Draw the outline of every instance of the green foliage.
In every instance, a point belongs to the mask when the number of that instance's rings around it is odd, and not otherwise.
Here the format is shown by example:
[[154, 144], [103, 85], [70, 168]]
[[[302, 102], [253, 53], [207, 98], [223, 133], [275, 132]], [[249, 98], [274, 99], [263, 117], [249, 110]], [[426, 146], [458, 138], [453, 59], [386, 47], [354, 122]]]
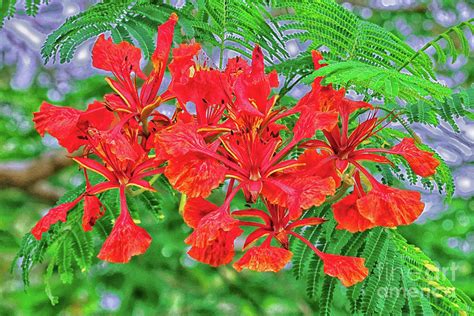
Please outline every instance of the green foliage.
[[[451, 57], [451, 63], [454, 63], [460, 53], [469, 58], [470, 50], [470, 46], [465, 31], [469, 30], [474, 34], [474, 18], [462, 22], [448, 29], [427, 43], [401, 66], [400, 69], [404, 68], [411, 63], [418, 59], [421, 53], [432, 47], [435, 49], [437, 62], [443, 64], [447, 63], [447, 56]], [[457, 40], [461, 45], [456, 45], [455, 40]], [[455, 46], [461, 46], [458, 48]], [[442, 44], [445, 48], [443, 49]]]
[[[276, 7], [288, 13], [277, 16], [277, 20], [287, 22], [281, 29], [291, 31], [292, 34], [287, 34], [285, 39], [297, 39], [301, 41], [311, 41], [308, 50], [317, 50], [325, 47], [329, 49], [328, 58], [339, 61], [356, 61], [384, 69], [397, 69], [416, 52], [408, 45], [391, 33], [376, 25], [362, 20], [332, 0], [321, 0], [315, 1], [305, 0], [301, 1], [291, 0], [274, 1]], [[412, 74], [422, 78], [434, 78], [431, 61], [425, 53], [421, 52], [416, 60], [406, 69]], [[300, 30], [294, 34], [294, 30]]]
[[[16, 11], [17, 0], [6, 0], [1, 2], [0, 13], [0, 27], [2, 27], [5, 22], [5, 19], [9, 19], [15, 15]], [[27, 15], [37, 15], [40, 5], [48, 5], [49, 0], [25, 0], [23, 6], [25, 11]]]
[[[267, 57], [270, 62], [274, 58], [280, 61], [284, 61], [288, 56], [284, 46], [279, 28], [274, 23], [274, 18], [259, 1], [210, 0], [198, 0], [194, 9], [198, 13], [193, 15], [190, 25], [193, 29], [196, 37], [200, 42], [205, 43], [209, 48], [218, 47], [222, 50], [231, 50], [249, 57], [255, 43], [261, 45], [268, 53]], [[222, 67], [223, 55], [221, 52], [220, 57], [220, 67]]]
[[[361, 233], [351, 234], [346, 231], [334, 229], [336, 225], [328, 206], [322, 206], [306, 216], [324, 216], [330, 220], [322, 225], [315, 234], [303, 232], [312, 242], [321, 245], [324, 252], [353, 256], [360, 256], [366, 259], [365, 265], [369, 268], [370, 274], [364, 281], [353, 286], [346, 291], [346, 297], [350, 304], [352, 314], [362, 315], [383, 314], [409, 314], [444, 315], [467, 314], [473, 310], [472, 301], [461, 291], [454, 288], [451, 282], [435, 264], [418, 248], [409, 244], [395, 229], [377, 228]], [[322, 263], [315, 254], [309, 251], [305, 252], [299, 250], [300, 246], [297, 242], [294, 246], [293, 271], [298, 278], [306, 274], [308, 295], [316, 299], [321, 309], [321, 315], [331, 315], [335, 291], [338, 287], [342, 287], [337, 280], [323, 274], [322, 269]], [[302, 266], [301, 262], [310, 262], [307, 267]]]
[[[70, 18], [47, 38], [43, 48], [42, 53], [46, 61], [59, 52], [61, 62], [66, 62], [71, 60], [78, 45], [89, 39], [107, 31], [111, 31], [112, 38], [117, 41], [135, 39], [144, 52], [145, 58], [149, 58], [154, 49], [154, 40], [157, 26], [166, 21], [172, 12], [177, 12], [179, 16], [178, 24], [180, 32], [175, 32], [175, 41], [180, 42], [186, 39], [194, 38], [211, 48], [218, 47], [222, 50], [231, 50], [249, 56], [254, 43], [258, 43], [269, 52], [269, 60], [274, 57], [282, 61], [287, 55], [283, 45], [281, 34], [276, 27], [271, 27], [272, 17], [258, 1], [217, 0], [209, 1], [201, 0], [194, 3], [189, 2], [181, 8], [175, 8], [167, 4], [141, 0], [143, 1], [108, 1], [94, 5], [77, 15]], [[221, 63], [223, 57], [221, 52]]]
[[433, 126], [438, 126], [441, 121], [447, 122], [456, 132], [461, 132], [456, 122], [457, 119], [465, 117], [473, 121], [474, 117], [473, 108], [474, 110], [474, 86], [469, 87], [471, 88], [462, 89], [457, 93], [453, 94], [442, 101], [435, 100], [435, 105], [422, 101], [409, 104], [400, 112], [406, 115], [410, 123], [416, 122]]
[[[17, 0], [6, 0], [2, 2], [0, 12], [0, 27], [4, 25], [4, 19], [13, 17], [16, 11]], [[49, 1], [47, 0], [24, 0], [24, 9], [27, 15], [33, 16], [37, 14], [41, 4], [47, 5]]]
[[345, 61], [343, 62], [331, 62], [326, 66], [319, 69], [307, 78], [307, 82], [311, 82], [317, 77], [324, 77], [324, 83], [331, 83], [358, 91], [365, 91], [369, 89], [375, 92], [375, 96], [380, 95], [385, 96], [385, 102], [395, 102], [395, 97], [406, 102], [415, 102], [421, 99], [426, 103], [431, 103], [435, 100], [442, 99], [450, 95], [450, 89], [420, 77], [401, 73], [394, 69], [385, 69], [363, 63], [359, 61]]

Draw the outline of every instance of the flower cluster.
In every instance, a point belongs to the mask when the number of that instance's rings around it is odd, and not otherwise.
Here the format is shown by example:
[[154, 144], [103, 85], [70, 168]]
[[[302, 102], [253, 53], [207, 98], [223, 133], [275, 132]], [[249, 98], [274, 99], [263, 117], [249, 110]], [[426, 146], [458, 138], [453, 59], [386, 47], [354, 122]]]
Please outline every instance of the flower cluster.
[[[214, 69], [198, 62], [201, 46], [197, 43], [183, 44], [172, 50], [172, 60], [167, 66], [177, 17], [173, 15], [159, 29], [157, 47], [152, 56], [153, 69], [147, 77], [140, 68], [141, 51], [128, 43], [115, 44], [101, 36], [93, 48], [93, 66], [112, 72], [115, 78], [106, 79], [116, 93], [104, 96], [104, 102], [94, 102], [84, 111], [44, 103], [34, 119], [38, 133], [50, 133], [71, 153], [81, 151], [72, 158], [83, 168], [86, 180], [86, 191], [74, 201], [57, 206], [39, 221], [31, 233], [38, 239], [57, 221], [65, 221], [69, 210], [84, 200], [83, 228], [88, 231], [105, 211], [96, 194], [106, 190], [118, 189], [120, 193], [121, 212], [98, 257], [111, 262], [128, 262], [132, 256], [144, 253], [152, 240], [147, 232], [134, 223], [127, 208], [126, 191], [128, 186], [136, 186], [146, 190], [154, 190], [147, 180], [149, 176], [163, 173], [175, 189], [187, 197], [183, 213], [184, 220], [193, 230], [185, 241], [190, 247], [188, 254], [196, 260], [214, 266], [228, 264], [235, 259], [235, 239], [244, 234], [244, 226], [252, 230], [245, 238], [242, 257], [233, 264], [235, 270], [279, 271], [291, 261], [290, 236], [308, 245], [323, 262], [325, 273], [339, 279], [347, 287], [363, 280], [369, 274], [362, 258], [324, 253], [297, 232], [297, 228], [324, 224], [325, 218], [303, 217], [303, 211], [327, 202], [330, 197], [337, 228], [357, 232], [379, 226], [391, 227], [410, 224], [420, 215], [424, 207], [418, 192], [397, 189], [381, 184], [362, 164], [367, 162], [391, 163], [387, 155], [402, 155], [414, 171], [422, 177], [434, 175], [438, 162], [431, 153], [419, 149], [413, 139], [407, 139], [390, 149], [369, 147], [369, 139], [382, 128], [383, 121], [369, 103], [346, 100], [344, 91], [321, 85], [322, 78], [316, 78], [310, 91], [294, 107], [284, 108], [278, 105], [278, 95], [272, 92], [280, 83], [276, 72], [265, 73], [263, 52], [256, 45], [250, 63], [238, 57], [229, 60], [225, 69]], [[158, 112], [160, 104], [175, 99], [176, 109], [171, 117]], [[232, 202], [240, 191], [248, 203], [248, 209], [234, 209]], [[208, 200], [211, 194], [223, 187], [227, 190], [224, 200], [216, 204]], [[88, 170], [102, 175], [106, 181], [92, 186], [87, 177]], [[163, 93], [158, 93], [167, 67], [172, 81]], [[351, 128], [349, 122], [363, 111], [365, 119], [355, 128]], [[322, 67], [320, 53], [312, 52], [315, 69]], [[337, 201], [336, 191], [341, 193], [353, 186], [353, 192]], [[281, 121], [294, 119], [294, 126], [290, 129]], [[297, 150], [303, 153], [296, 158], [289, 154]], [[324, 137], [315, 138], [317, 131], [323, 132]], [[283, 131], [293, 136], [283, 138]], [[258, 209], [251, 204], [264, 206]], [[142, 82], [140, 89], [136, 81]]]

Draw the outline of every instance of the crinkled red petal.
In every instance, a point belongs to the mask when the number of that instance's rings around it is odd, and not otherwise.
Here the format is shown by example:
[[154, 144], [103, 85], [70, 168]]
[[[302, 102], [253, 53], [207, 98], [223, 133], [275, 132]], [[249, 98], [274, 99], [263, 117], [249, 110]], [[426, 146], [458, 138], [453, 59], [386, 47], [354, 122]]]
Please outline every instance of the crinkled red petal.
[[421, 194], [418, 192], [398, 189], [379, 184], [381, 185], [375, 187], [363, 197], [357, 200], [356, 204], [360, 214], [372, 222], [375, 226], [394, 227], [401, 225], [406, 225], [410, 224], [420, 216], [424, 208], [424, 204], [421, 200]]
[[391, 153], [398, 154], [404, 157], [407, 161], [413, 171], [417, 174], [423, 177], [433, 176], [436, 172], [436, 168], [439, 166], [440, 162], [435, 158], [433, 153], [427, 151], [421, 150], [416, 146], [414, 139], [410, 138], [404, 138], [402, 142], [393, 147], [390, 151]]
[[201, 197], [205, 198], [224, 181], [227, 169], [215, 159], [206, 156], [202, 154], [193, 154], [189, 153], [189, 154], [170, 159], [164, 173], [174, 188], [192, 198], [197, 197]]
[[90, 195], [86, 195], [84, 198], [84, 212], [83, 216], [82, 225], [84, 231], [90, 231], [93, 227], [98, 219], [103, 216], [105, 212], [105, 208], [101, 202], [96, 196]]
[[342, 283], [345, 287], [349, 287], [364, 280], [368, 275], [368, 269], [364, 266], [365, 259], [363, 258], [336, 255], [324, 253], [318, 253], [323, 261], [324, 265], [324, 272], [329, 275], [338, 278]]
[[40, 240], [43, 233], [48, 231], [52, 225], [59, 221], [66, 222], [67, 215], [69, 211], [73, 209], [79, 202], [83, 196], [81, 195], [73, 201], [59, 205], [53, 208], [44, 216], [38, 221], [31, 231], [32, 235], [38, 240]]
[[292, 252], [286, 249], [277, 247], [269, 246], [257, 246], [251, 248], [243, 255], [241, 259], [234, 263], [233, 267], [240, 272], [245, 268], [253, 271], [264, 272], [277, 272], [284, 268], [290, 261], [292, 257]]
[[188, 199], [184, 208], [183, 214], [183, 218], [186, 224], [192, 228], [196, 228], [203, 217], [213, 211], [217, 210], [218, 206], [202, 198], [199, 197], [197, 198]]
[[374, 227], [375, 224], [360, 214], [359, 210], [357, 206], [358, 195], [355, 191], [350, 194], [332, 205], [333, 212], [334, 218], [338, 224], [337, 229], [344, 229], [349, 231], [353, 233], [363, 231]]

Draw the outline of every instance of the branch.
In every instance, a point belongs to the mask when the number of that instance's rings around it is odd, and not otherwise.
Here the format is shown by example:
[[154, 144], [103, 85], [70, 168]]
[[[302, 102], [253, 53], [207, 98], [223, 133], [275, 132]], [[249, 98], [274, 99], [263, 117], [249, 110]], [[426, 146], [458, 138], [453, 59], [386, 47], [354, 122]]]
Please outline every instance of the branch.
[[54, 202], [61, 197], [64, 190], [53, 186], [46, 180], [60, 170], [70, 165], [74, 162], [67, 157], [65, 152], [61, 151], [53, 151], [44, 154], [35, 159], [18, 161], [9, 161], [0, 163], [0, 189], [11, 187], [18, 188], [36, 197], [49, 201]]

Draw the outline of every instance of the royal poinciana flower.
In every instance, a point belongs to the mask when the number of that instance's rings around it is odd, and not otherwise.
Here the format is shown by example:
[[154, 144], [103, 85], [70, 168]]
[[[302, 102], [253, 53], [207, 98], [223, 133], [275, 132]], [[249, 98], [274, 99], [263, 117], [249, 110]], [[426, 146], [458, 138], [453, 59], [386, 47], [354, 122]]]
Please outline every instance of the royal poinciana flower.
[[[258, 228], [247, 236], [244, 246], [244, 250], [263, 237], [264, 241], [261, 245], [250, 247], [244, 254], [241, 259], [234, 263], [234, 267], [239, 271], [245, 268], [256, 271], [269, 271], [276, 272], [280, 270], [290, 261], [292, 254], [289, 248], [289, 236], [293, 236], [302, 241], [306, 244], [323, 260], [325, 273], [341, 280], [344, 286], [350, 286], [363, 280], [368, 274], [368, 270], [364, 265], [364, 259], [355, 257], [342, 256], [324, 253], [319, 250], [309, 241], [301, 235], [294, 231], [297, 227], [308, 226], [308, 230], [312, 226], [321, 224], [326, 220], [316, 217], [310, 217], [302, 219], [292, 220], [288, 209], [265, 201], [266, 207], [268, 213], [261, 210], [254, 210], [234, 211], [232, 215], [240, 217], [248, 217], [257, 218], [264, 223], [250, 221], [240, 221], [239, 224], [243, 226], [249, 226]], [[271, 245], [272, 240], [275, 240], [278, 246]]]
[[[393, 227], [412, 223], [422, 213], [424, 206], [419, 192], [405, 190], [394, 188], [382, 184], [361, 164], [368, 161], [374, 163], [391, 164], [390, 160], [380, 153], [399, 155], [405, 158], [414, 172], [419, 175], [424, 177], [433, 175], [440, 162], [434, 158], [432, 153], [418, 149], [414, 140], [407, 138], [391, 149], [375, 148], [369, 148], [362, 144], [381, 130], [384, 118], [376, 118], [376, 111], [371, 112], [366, 120], [360, 123], [353, 131], [349, 131], [349, 116], [359, 109], [369, 109], [373, 107], [366, 103], [348, 100], [330, 86], [322, 88], [320, 84], [322, 78], [317, 78], [313, 84], [313, 89], [297, 106], [302, 112], [312, 108], [317, 113], [323, 109], [328, 113], [336, 113], [341, 125], [325, 124], [322, 130], [326, 140], [308, 140], [303, 147], [316, 149], [321, 152], [307, 152], [298, 159], [307, 164], [330, 173], [337, 183], [341, 183], [339, 178], [352, 167], [351, 172], [355, 171], [354, 192], [333, 205], [335, 219], [339, 223], [338, 228], [346, 229], [352, 232], [362, 231], [377, 226]], [[325, 89], [327, 94], [331, 95], [321, 108], [320, 95], [313, 93]], [[360, 180], [362, 174], [370, 183], [370, 189], [367, 193]], [[316, 69], [319, 65], [320, 55], [313, 54]]]
[[[105, 102], [94, 102], [84, 111], [66, 107], [58, 107], [43, 102], [39, 112], [34, 114], [35, 127], [42, 136], [47, 132], [57, 139], [59, 143], [71, 153], [81, 148], [83, 152], [71, 158], [84, 169], [86, 181], [86, 191], [71, 202], [62, 204], [50, 210], [37, 224], [31, 232], [38, 239], [54, 224], [59, 221], [66, 221], [67, 215], [80, 201], [84, 201], [83, 229], [87, 231], [91, 230], [97, 219], [103, 215], [105, 210], [96, 194], [113, 189], [118, 189], [120, 198], [120, 213], [110, 234], [103, 245], [98, 256], [100, 259], [112, 262], [128, 262], [132, 256], [144, 253], [151, 243], [151, 238], [145, 230], [134, 223], [127, 206], [126, 189], [133, 186], [146, 190], [155, 191], [145, 178], [163, 172], [158, 166], [159, 162], [149, 154], [150, 149], [147, 139], [149, 135], [148, 125], [164, 116], [154, 110], [163, 102], [172, 98], [169, 92], [158, 95], [159, 90], [165, 71], [177, 17], [173, 13], [168, 21], [158, 28], [158, 39], [156, 49], [152, 56], [153, 69], [147, 77], [140, 69], [141, 51], [127, 42], [116, 44], [102, 36], [95, 43], [92, 53], [92, 62], [95, 67], [112, 72], [117, 79], [106, 78], [116, 93], [105, 96]], [[87, 171], [92, 171], [104, 177], [105, 181], [95, 185], [90, 185]], [[137, 78], [141, 78], [144, 82], [139, 91], [136, 84]], [[162, 119], [166, 122], [165, 127], [170, 118]], [[150, 115], [152, 120], [148, 122]]]
[[[107, 78], [106, 80], [118, 95], [119, 98], [109, 95], [106, 96], [106, 100], [111, 108], [119, 112], [134, 113], [140, 116], [141, 119], [146, 119], [152, 111], [162, 103], [172, 98], [172, 95], [167, 91], [158, 96], [158, 91], [160, 87], [165, 73], [167, 62], [171, 47], [175, 25], [178, 19], [176, 14], [172, 14], [167, 22], [158, 27], [158, 34], [157, 45], [155, 50], [151, 57], [153, 68], [151, 72], [148, 76], [144, 74], [140, 67], [141, 57], [141, 53], [140, 49], [125, 41], [118, 44], [113, 43], [111, 39], [106, 39], [104, 35], [101, 35], [95, 44], [92, 50], [92, 62], [94, 67], [114, 73], [115, 79]], [[136, 83], [137, 77], [144, 81], [140, 90]], [[132, 71], [137, 76], [132, 78]]]

